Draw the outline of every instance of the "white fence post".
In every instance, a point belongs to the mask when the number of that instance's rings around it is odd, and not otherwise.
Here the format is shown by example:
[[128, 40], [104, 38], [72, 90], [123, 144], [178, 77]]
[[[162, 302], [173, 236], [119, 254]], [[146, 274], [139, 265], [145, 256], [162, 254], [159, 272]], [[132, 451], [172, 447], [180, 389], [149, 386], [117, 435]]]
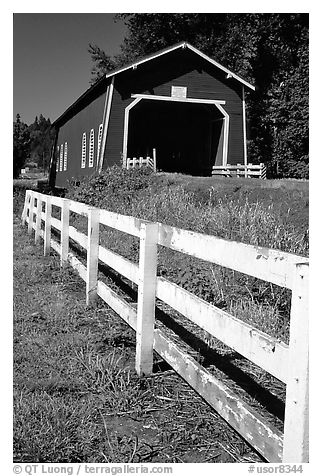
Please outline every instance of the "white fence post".
[[42, 203], [42, 199], [41, 194], [37, 194], [37, 200], [36, 215], [36, 219], [35, 238], [35, 243], [37, 244], [39, 242], [40, 238], [41, 223]]
[[31, 196], [29, 209], [28, 226], [28, 234], [30, 234], [32, 233], [33, 225], [33, 218], [35, 199], [34, 193], [35, 192], [31, 191]]
[[23, 225], [24, 225], [27, 217], [27, 211], [30, 201], [31, 195], [30, 197], [30, 193], [27, 189], [25, 196], [25, 199], [24, 206], [21, 218], [22, 224]]
[[262, 179], [266, 179], [266, 167], [264, 163], [260, 163], [260, 178]]
[[156, 277], [157, 271], [157, 256], [158, 224], [154, 223], [141, 223], [140, 238], [139, 278], [138, 291], [137, 325], [136, 334], [136, 371], [139, 376], [148, 375], [152, 373], [155, 312]]
[[308, 312], [308, 281], [309, 267], [308, 263], [300, 263], [295, 265], [294, 283], [292, 290], [292, 299], [290, 329], [289, 356], [289, 377], [286, 392], [286, 400], [284, 430], [283, 462], [288, 463], [293, 463], [308, 462], [309, 458], [309, 417], [308, 413], [309, 399], [309, 335]]
[[97, 285], [98, 263], [99, 237], [99, 222], [100, 210], [93, 207], [88, 207], [88, 226], [87, 259], [86, 282], [86, 305], [95, 304], [97, 297]]
[[46, 196], [45, 201], [45, 218], [44, 239], [44, 256], [48, 256], [50, 253], [51, 227], [51, 213], [52, 209], [51, 202], [51, 198], [50, 196]]
[[154, 148], [152, 149], [153, 159], [153, 171], [156, 172], [156, 149]]
[[69, 250], [69, 215], [70, 201], [67, 199], [62, 199], [61, 216], [61, 252], [60, 261], [62, 267], [66, 262]]

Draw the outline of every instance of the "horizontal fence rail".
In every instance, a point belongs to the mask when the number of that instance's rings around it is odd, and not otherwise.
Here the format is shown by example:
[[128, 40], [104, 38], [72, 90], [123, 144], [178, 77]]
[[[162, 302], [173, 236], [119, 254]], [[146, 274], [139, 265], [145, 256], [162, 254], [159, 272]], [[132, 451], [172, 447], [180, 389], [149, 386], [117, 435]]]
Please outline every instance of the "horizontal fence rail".
[[257, 164], [249, 164], [245, 165], [241, 164], [231, 165], [228, 164], [224, 166], [213, 166], [212, 171], [212, 176], [218, 175], [228, 177], [256, 177], [262, 179], [266, 179], [266, 167], [264, 163]]
[[128, 169], [135, 168], [139, 168], [145, 166], [151, 168], [155, 173], [156, 169], [156, 149], [153, 149], [153, 154], [151, 158], [150, 156], [144, 157], [143, 156], [139, 157], [127, 158], [126, 161], [126, 168]]
[[288, 345], [277, 341], [265, 333], [244, 322], [224, 311], [208, 303], [177, 285], [166, 280], [166, 279], [158, 277], [157, 282], [156, 296], [174, 309], [188, 318], [211, 335], [215, 337], [280, 380], [286, 383], [288, 376]]
[[[288, 253], [222, 239], [107, 211], [62, 198], [50, 196], [27, 190], [22, 215], [22, 223], [28, 225], [28, 234], [35, 230], [35, 243], [42, 237], [44, 244], [44, 256], [48, 255], [51, 248], [59, 254], [62, 267], [68, 262], [86, 283], [86, 304], [93, 304], [99, 296], [136, 331], [136, 372], [142, 376], [152, 374], [153, 349], [185, 380], [245, 439], [269, 462], [308, 462], [308, 273], [309, 263], [308, 259]], [[279, 341], [251, 325], [207, 302], [164, 278], [157, 276], [157, 253], [159, 245], [269, 282], [292, 290], [289, 345]], [[271, 425], [227, 386], [189, 355], [160, 329], [155, 327], [155, 304], [156, 298], [162, 301], [211, 335], [287, 385], [284, 430], [283, 434]], [[140, 244], [139, 265], [99, 244], [99, 228], [100, 224], [139, 238]], [[129, 303], [98, 278], [98, 264], [99, 260], [138, 286], [138, 304]], [[79, 231], [69, 223], [71, 211], [88, 219], [87, 235]], [[70, 249], [70, 239], [86, 250], [86, 266], [82, 263]], [[52, 238], [51, 232], [52, 227], [60, 232], [60, 242]], [[60, 208], [60, 219], [51, 215], [53, 206]]]
[[233, 241], [221, 239], [211, 235], [207, 235], [178, 228], [162, 224], [159, 228], [159, 235], [158, 244], [162, 245], [169, 248], [224, 267], [270, 282], [277, 285], [291, 289], [293, 280], [293, 272], [294, 265], [298, 262], [308, 262], [308, 258], [304, 258], [288, 253], [257, 246], [249, 245]]

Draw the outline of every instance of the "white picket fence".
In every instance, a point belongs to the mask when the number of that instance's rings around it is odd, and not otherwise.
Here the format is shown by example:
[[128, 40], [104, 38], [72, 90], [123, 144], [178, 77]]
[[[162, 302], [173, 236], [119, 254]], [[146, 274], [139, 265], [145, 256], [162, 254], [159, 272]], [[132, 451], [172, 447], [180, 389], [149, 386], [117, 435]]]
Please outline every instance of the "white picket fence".
[[127, 158], [126, 161], [126, 169], [135, 168], [146, 166], [152, 168], [153, 171], [156, 172], [156, 149], [153, 149], [153, 155], [152, 157], [146, 156], [148, 157], [142, 157]]
[[[308, 280], [309, 264], [308, 259], [288, 253], [226, 240], [158, 223], [154, 223], [100, 209], [66, 199], [42, 194], [27, 190], [21, 223], [27, 223], [29, 234], [35, 229], [35, 242], [44, 241], [44, 256], [48, 255], [52, 247], [60, 256], [61, 264], [69, 263], [86, 283], [86, 304], [94, 303], [99, 296], [136, 331], [136, 372], [142, 376], [152, 374], [153, 349], [269, 462], [308, 462]], [[267, 334], [203, 300], [166, 279], [157, 276], [157, 246], [166, 247], [255, 277], [292, 290], [289, 345], [278, 341]], [[283, 433], [268, 423], [226, 385], [184, 351], [160, 329], [155, 327], [155, 298], [164, 302], [234, 350], [286, 384], [286, 403], [284, 429]], [[140, 243], [139, 264], [134, 263], [99, 244], [99, 224], [139, 237]], [[99, 260], [138, 285], [138, 303], [134, 305], [127, 302], [98, 278], [98, 264]], [[88, 231], [86, 235], [69, 224], [70, 211], [88, 218]], [[69, 249], [70, 237], [88, 252], [86, 267]], [[52, 216], [52, 206], [60, 207], [61, 212], [60, 220]], [[60, 231], [60, 242], [56, 241], [51, 235], [52, 228]]]
[[249, 164], [245, 165], [241, 164], [221, 166], [213, 166], [212, 171], [212, 176], [219, 175], [227, 177], [256, 177], [262, 179], [266, 179], [266, 167], [264, 163], [260, 163], [259, 165], [249, 163]]

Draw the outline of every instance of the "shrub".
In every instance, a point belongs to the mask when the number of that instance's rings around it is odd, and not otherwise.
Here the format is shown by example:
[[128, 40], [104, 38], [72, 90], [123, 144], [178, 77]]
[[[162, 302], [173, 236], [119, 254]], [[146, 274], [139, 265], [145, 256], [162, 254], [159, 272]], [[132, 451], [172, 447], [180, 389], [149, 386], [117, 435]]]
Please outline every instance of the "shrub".
[[149, 177], [151, 173], [150, 169], [146, 168], [126, 170], [118, 166], [114, 166], [105, 170], [102, 174], [82, 179], [78, 184], [73, 184], [68, 194], [68, 198], [78, 201], [86, 203], [90, 205], [111, 210], [117, 210], [120, 206], [123, 207], [130, 204], [133, 198], [139, 191], [144, 190], [149, 187]]

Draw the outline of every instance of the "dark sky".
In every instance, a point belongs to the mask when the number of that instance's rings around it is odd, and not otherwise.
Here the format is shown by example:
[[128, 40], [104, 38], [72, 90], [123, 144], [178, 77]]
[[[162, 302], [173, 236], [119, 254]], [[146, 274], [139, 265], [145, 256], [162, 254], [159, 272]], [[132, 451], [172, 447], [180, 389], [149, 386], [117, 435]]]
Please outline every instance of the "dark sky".
[[123, 40], [126, 28], [122, 22], [114, 22], [112, 13], [93, 14], [89, 13], [80, 14], [54, 13], [45, 14], [37, 13], [14, 13], [13, 37], [13, 118], [19, 112], [24, 123], [31, 124], [36, 116], [42, 114], [53, 121], [89, 87], [90, 73], [93, 64], [87, 51], [89, 43], [96, 44], [111, 56], [119, 52], [119, 47]]

